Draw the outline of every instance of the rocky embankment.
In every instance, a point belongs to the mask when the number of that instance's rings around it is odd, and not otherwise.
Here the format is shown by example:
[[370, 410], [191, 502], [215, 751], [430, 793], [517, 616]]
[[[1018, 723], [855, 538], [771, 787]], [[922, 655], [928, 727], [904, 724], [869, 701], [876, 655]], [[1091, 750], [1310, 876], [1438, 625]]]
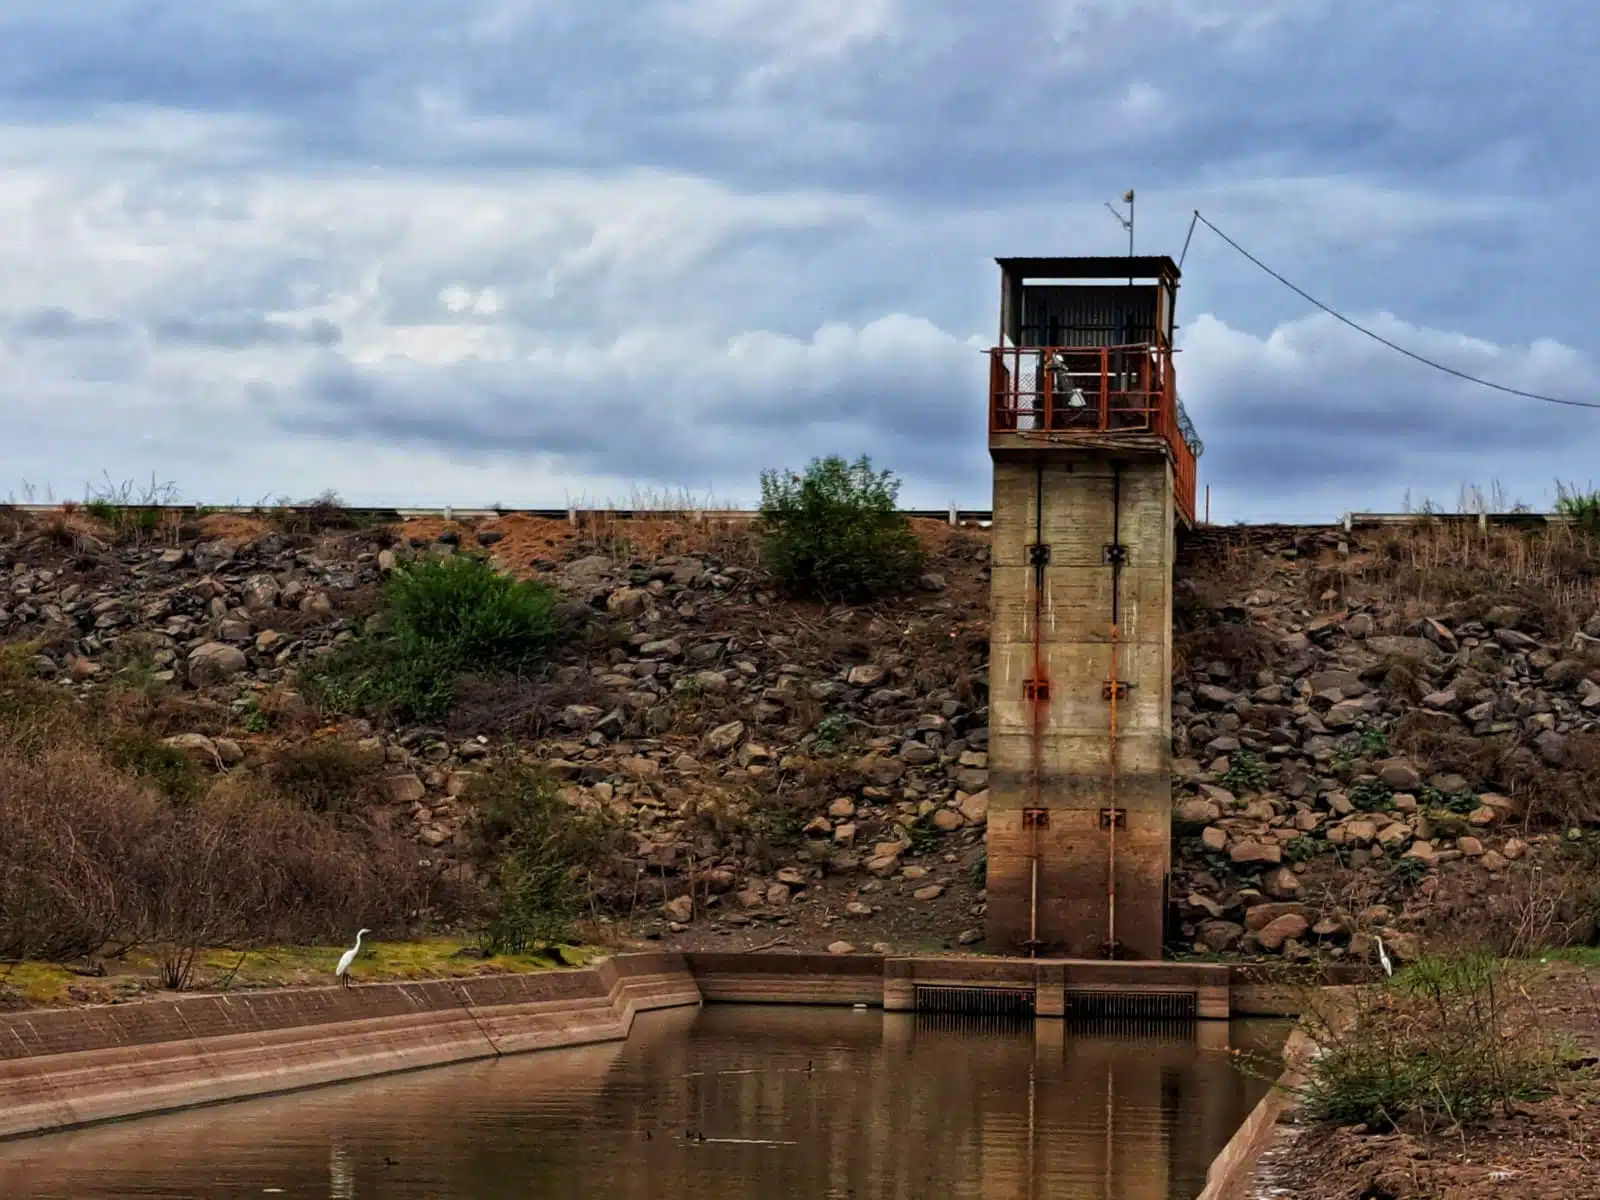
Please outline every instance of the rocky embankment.
[[[1507, 949], [1546, 937], [1592, 938], [1600, 900], [1592, 879], [1600, 805], [1600, 614], [1595, 608], [1593, 563], [1562, 581], [1536, 575], [1476, 591], [1482, 551], [1465, 542], [1450, 556], [1447, 533], [1426, 529], [1364, 537], [1333, 531], [1243, 531], [1197, 539], [1180, 563], [1178, 648], [1185, 661], [1174, 693], [1175, 829], [1180, 842], [1175, 893], [1183, 899], [1184, 932], [1204, 951], [1370, 957], [1380, 936], [1394, 959], [1413, 959], [1427, 940], [1489, 938]], [[1440, 552], [1443, 569], [1430, 585], [1396, 566], [1424, 548]], [[1551, 613], [1562, 598], [1592, 607]]]
[[[987, 544], [981, 532], [923, 528], [929, 563], [918, 594], [873, 608], [795, 604], [773, 596], [742, 533], [642, 521], [590, 534], [513, 515], [471, 526], [431, 520], [397, 528], [308, 530], [223, 515], [131, 540], [78, 515], [16, 522], [0, 540], [0, 639], [33, 642], [35, 670], [77, 691], [134, 686], [163, 696], [164, 735], [211, 771], [256, 771], [287, 741], [340, 737], [360, 747], [372, 763], [371, 817], [413, 836], [421, 853], [463, 862], [472, 780], [511, 758], [539, 763], [559, 780], [570, 804], [614, 813], [629, 833], [597, 900], [623, 937], [732, 948], [766, 944], [930, 949], [981, 944], [986, 783]], [[1470, 913], [1486, 930], [1529, 920], [1528, 863], [1568, 864], [1600, 814], [1594, 774], [1600, 767], [1600, 615], [1563, 630], [1529, 606], [1454, 604], [1398, 595], [1383, 547], [1338, 532], [1216, 531], [1190, 545], [1180, 568], [1174, 718], [1178, 949], [1220, 954], [1366, 956], [1376, 936], [1402, 958]], [[440, 725], [381, 728], [363, 720], [323, 721], [295, 688], [299, 666], [351, 638], [378, 610], [383, 577], [408, 555], [457, 553], [470, 546], [561, 589], [574, 632], [543, 679], [464, 681]], [[1577, 892], [1546, 903], [1547, 924], [1584, 920]]]

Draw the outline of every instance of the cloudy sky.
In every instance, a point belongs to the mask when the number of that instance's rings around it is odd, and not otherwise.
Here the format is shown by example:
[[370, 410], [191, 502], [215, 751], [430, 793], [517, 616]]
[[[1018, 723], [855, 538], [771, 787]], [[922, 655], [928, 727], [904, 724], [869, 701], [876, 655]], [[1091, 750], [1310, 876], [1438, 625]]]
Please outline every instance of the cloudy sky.
[[[1421, 352], [1510, 385], [1600, 403], [1596, 312], [1600, 10], [1583, 0], [465, 0], [6, 0], [0, 15], [0, 492], [76, 498], [105, 481], [173, 482], [187, 500], [222, 502], [334, 490], [359, 503], [554, 505], [680, 492], [731, 503], [752, 499], [761, 468], [862, 451], [902, 475], [907, 504], [988, 504], [981, 353], [996, 328], [997, 254], [1120, 253], [1125, 236], [1102, 204], [1136, 187], [1140, 250], [1178, 254], [1195, 207], [1301, 287]], [[1202, 227], [1189, 250], [1179, 308], [1182, 395], [1208, 449], [1200, 466], [1218, 519], [1312, 520], [1429, 497], [1453, 507], [1464, 483], [1547, 505], [1556, 479], [1600, 485], [1600, 412], [1535, 404], [1461, 384], [1360, 338], [1262, 274]]]

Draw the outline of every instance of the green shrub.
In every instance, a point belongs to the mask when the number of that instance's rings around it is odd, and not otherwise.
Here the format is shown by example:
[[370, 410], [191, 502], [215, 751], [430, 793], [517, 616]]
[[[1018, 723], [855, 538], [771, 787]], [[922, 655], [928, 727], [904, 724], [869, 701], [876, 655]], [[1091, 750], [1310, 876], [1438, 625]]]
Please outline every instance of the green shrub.
[[1356, 742], [1359, 753], [1364, 757], [1373, 758], [1384, 756], [1389, 753], [1389, 743], [1386, 731], [1379, 726], [1364, 726], [1359, 729]]
[[1296, 864], [1302, 863], [1315, 857], [1325, 849], [1327, 844], [1319, 839], [1302, 835], [1289, 841], [1283, 848], [1283, 855], [1290, 862]]
[[544, 585], [503, 575], [482, 559], [465, 555], [427, 560], [395, 572], [384, 593], [383, 632], [365, 634], [306, 666], [301, 677], [302, 691], [312, 703], [329, 712], [357, 712], [406, 720], [437, 720], [448, 712], [454, 699], [453, 681], [462, 672], [485, 674], [520, 672], [536, 664], [562, 633], [555, 593]]
[[543, 656], [559, 634], [556, 594], [544, 585], [515, 579], [500, 572], [484, 559], [463, 554], [440, 559], [428, 559], [393, 573], [385, 596], [393, 634], [408, 654], [440, 655], [474, 671], [521, 670]]
[[819, 750], [828, 750], [840, 748], [844, 743], [847, 727], [846, 718], [840, 714], [829, 714], [819, 721], [815, 730], [815, 744]]
[[1236, 794], [1250, 794], [1265, 790], [1269, 781], [1267, 769], [1255, 753], [1247, 749], [1240, 749], [1230, 757], [1229, 768], [1222, 778], [1222, 785]]
[[1349, 789], [1348, 797], [1353, 806], [1360, 811], [1368, 812], [1387, 811], [1393, 809], [1393, 790], [1376, 778], [1358, 781]]
[[1575, 527], [1581, 531], [1592, 536], [1600, 536], [1600, 490], [1582, 491], [1575, 487], [1557, 482], [1556, 512], [1572, 521]]
[[942, 833], [926, 819], [919, 819], [904, 831], [912, 853], [918, 855], [926, 855], [934, 853], [940, 846]]
[[481, 778], [468, 793], [476, 807], [472, 828], [475, 850], [482, 862], [493, 864], [493, 914], [480, 937], [481, 947], [490, 954], [520, 954], [565, 939], [592, 892], [592, 875], [612, 848], [615, 832], [612, 821], [602, 813], [575, 810], [560, 797], [555, 783], [532, 769], [506, 768]]
[[922, 552], [908, 521], [897, 512], [898, 482], [889, 471], [875, 472], [865, 455], [852, 464], [835, 456], [812, 461], [804, 474], [772, 470], [762, 473], [760, 521], [765, 565], [776, 583], [786, 592], [835, 600], [864, 600], [903, 589], [918, 577]]
[[441, 719], [449, 710], [454, 699], [453, 680], [459, 664], [442, 655], [418, 652], [390, 638], [368, 637], [349, 642], [308, 665], [301, 674], [300, 687], [307, 700], [324, 711], [335, 713], [363, 713], [371, 716], [423, 721]]
[[1388, 859], [1387, 876], [1391, 882], [1401, 887], [1409, 888], [1416, 887], [1428, 876], [1428, 866], [1419, 859], [1401, 857]]
[[1313, 1010], [1307, 1018], [1310, 1032], [1323, 1051], [1309, 1063], [1302, 1100], [1311, 1119], [1346, 1124], [1362, 1123], [1387, 1132], [1413, 1112], [1438, 1125], [1467, 1124], [1510, 1111], [1513, 1102], [1540, 1096], [1554, 1079], [1559, 1061], [1553, 1041], [1542, 1034], [1536, 1010], [1513, 978], [1514, 966], [1484, 954], [1422, 961], [1400, 972], [1387, 987], [1354, 993], [1353, 1009], [1340, 1014]]
[[1437, 809], [1461, 815], [1468, 815], [1479, 807], [1478, 798], [1470, 789], [1447, 796], [1430, 785], [1425, 785], [1419, 790], [1417, 798], [1424, 809]]

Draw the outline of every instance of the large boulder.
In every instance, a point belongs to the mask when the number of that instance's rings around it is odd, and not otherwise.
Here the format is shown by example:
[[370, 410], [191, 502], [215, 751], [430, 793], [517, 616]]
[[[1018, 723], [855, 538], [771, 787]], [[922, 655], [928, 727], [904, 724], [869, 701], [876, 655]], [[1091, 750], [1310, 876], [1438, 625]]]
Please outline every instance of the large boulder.
[[191, 651], [188, 657], [188, 681], [195, 687], [208, 687], [224, 682], [236, 676], [246, 668], [247, 660], [244, 652], [237, 647], [220, 642], [208, 642]]

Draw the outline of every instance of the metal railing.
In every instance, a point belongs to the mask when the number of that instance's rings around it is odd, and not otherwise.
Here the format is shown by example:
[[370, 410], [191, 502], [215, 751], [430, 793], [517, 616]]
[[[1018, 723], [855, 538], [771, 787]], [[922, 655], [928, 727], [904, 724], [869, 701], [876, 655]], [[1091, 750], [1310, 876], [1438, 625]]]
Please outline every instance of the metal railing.
[[[459, 506], [408, 507], [350, 505], [344, 511], [371, 524], [394, 523], [420, 516], [474, 521], [505, 517], [528, 517], [563, 520], [577, 528], [595, 519], [682, 521], [692, 523], [716, 521], [751, 522], [759, 516], [754, 509], [659, 508], [631, 510], [605, 507], [565, 508], [479, 508]], [[1535, 529], [1571, 526], [1574, 522], [1567, 514], [1528, 512], [1443, 513], [1425, 512], [1370, 513], [1349, 511], [1326, 519], [1250, 522], [1218, 527], [1225, 529], [1264, 529], [1343, 530], [1434, 525]], [[193, 518], [215, 513], [265, 517], [272, 511], [258, 504], [200, 505], [174, 503], [155, 505], [130, 505], [133, 509]], [[945, 509], [898, 509], [898, 515], [907, 519], [939, 520], [955, 527], [989, 527], [994, 516], [991, 509], [963, 509], [952, 505]], [[38, 516], [83, 508], [83, 503], [0, 503], [0, 508]]]
[[990, 385], [990, 434], [1048, 438], [1111, 434], [1151, 434], [1161, 437], [1171, 450], [1174, 467], [1176, 504], [1189, 523], [1195, 521], [1196, 457], [1180, 421], [1171, 351], [1151, 343], [1102, 347], [1001, 347], [991, 350]]

